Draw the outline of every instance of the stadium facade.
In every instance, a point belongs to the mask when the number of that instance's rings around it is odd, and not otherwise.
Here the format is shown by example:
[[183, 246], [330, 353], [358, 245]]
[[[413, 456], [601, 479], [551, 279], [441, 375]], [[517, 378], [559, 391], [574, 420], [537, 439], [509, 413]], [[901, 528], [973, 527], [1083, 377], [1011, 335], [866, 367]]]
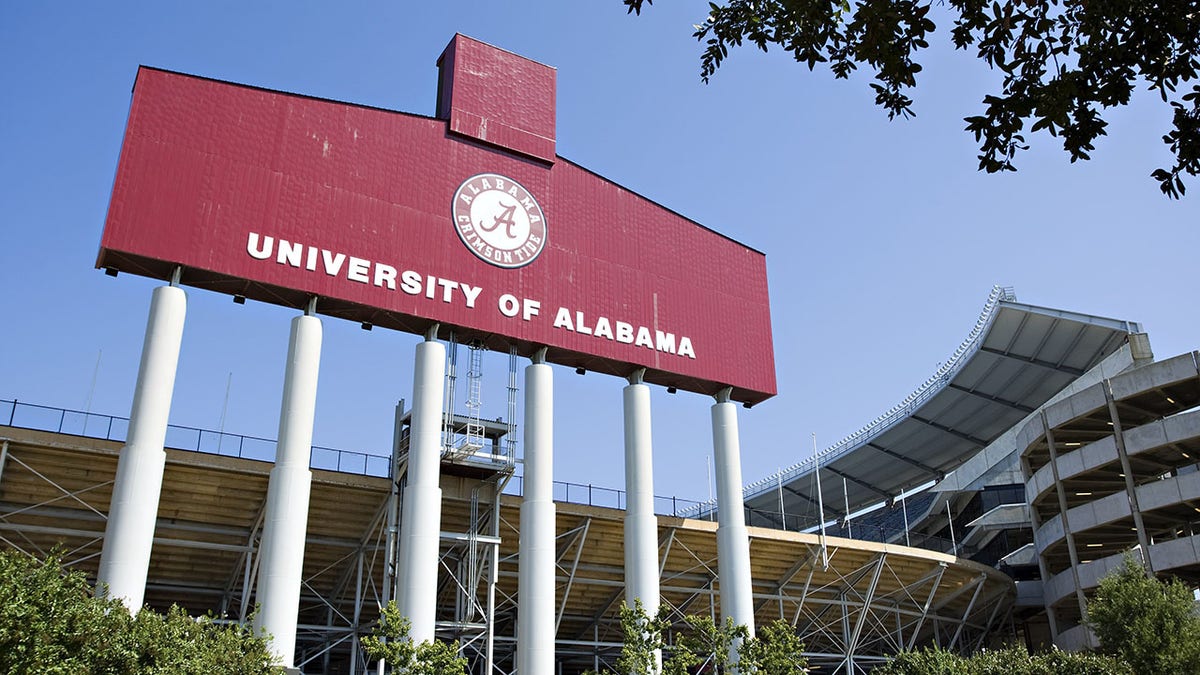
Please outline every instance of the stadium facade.
[[[1084, 648], [1092, 639], [1079, 622], [1096, 582], [1131, 549], [1142, 553], [1147, 569], [1195, 583], [1200, 564], [1193, 531], [1199, 490], [1193, 458], [1200, 452], [1200, 375], [1194, 353], [1156, 362], [1138, 325], [1021, 304], [1005, 289], [996, 289], [958, 356], [884, 418], [807, 461], [744, 489], [755, 622], [784, 619], [796, 627], [811, 661], [827, 672], [863, 673], [897, 650], [934, 644], [964, 652], [1019, 639], [1034, 647]], [[397, 442], [391, 459], [315, 448], [295, 666], [309, 673], [365, 673], [369, 668], [356, 643], [376, 622], [379, 604], [394, 596], [396, 542], [412, 411], [397, 407]], [[152, 608], [176, 604], [242, 621], [255, 606], [273, 441], [172, 426], [145, 600]], [[516, 672], [521, 483], [509, 424], [486, 422], [481, 449], [461, 451], [471, 417], [458, 414], [448, 426], [439, 479], [443, 495], [435, 634], [458, 643], [476, 672]], [[1, 402], [0, 536], [4, 544], [39, 556], [60, 545], [71, 565], [96, 575], [119, 453], [129, 429], [125, 419]], [[554, 656], [556, 667], [568, 673], [613, 663], [620, 641], [618, 611], [627, 587], [625, 492], [556, 482]], [[711, 504], [655, 499], [657, 578], [673, 619], [696, 613], [721, 614], [717, 528]], [[937, 431], [953, 449], [921, 455], [897, 450], [896, 426], [915, 424]], [[924, 464], [933, 472], [892, 484], [874, 484], [855, 467], [890, 460], [890, 475]], [[998, 425], [979, 409], [958, 418], [942, 396], [1011, 417]], [[811, 502], [817, 471], [821, 472], [825, 532]], [[991, 439], [961, 451], [962, 436], [987, 433]]]
[[[994, 288], [975, 327], [954, 355], [912, 395], [847, 439], [743, 490], [737, 413], [776, 394], [764, 256], [555, 155], [554, 69], [458, 35], [441, 55], [437, 116], [426, 118], [142, 68], [138, 75], [97, 267], [168, 281], [154, 291], [137, 385], [129, 419], [0, 401], [0, 542], [37, 556], [55, 549], [131, 610], [176, 604], [269, 632], [281, 666], [309, 673], [364, 673], [370, 668], [358, 647], [391, 599], [411, 621], [414, 639], [452, 639], [477, 673], [575, 673], [611, 664], [619, 650], [621, 602], [666, 607], [673, 621], [700, 612], [749, 627], [780, 618], [796, 627], [812, 662], [826, 672], [863, 673], [896, 651], [933, 644], [964, 652], [1022, 637], [1032, 645], [1087, 646], [1086, 596], [1127, 547], [1135, 547], [1149, 571], [1188, 576], [1194, 567], [1192, 455], [1200, 426], [1188, 411], [1200, 402], [1200, 379], [1194, 354], [1155, 363], [1138, 324], [1019, 303], [1009, 289]], [[170, 426], [168, 417], [186, 308], [185, 286], [294, 308], [277, 442]], [[372, 457], [311, 446], [324, 315], [418, 335], [411, 402], [397, 405], [392, 454]], [[553, 364], [623, 377], [626, 490], [605, 491], [553, 482]], [[710, 395], [717, 500], [685, 504], [652, 494], [649, 385]], [[509, 422], [480, 416], [481, 360], [485, 350], [509, 353]], [[680, 249], [702, 253], [720, 269], [698, 269]], [[464, 350], [466, 398], [455, 404]], [[523, 430], [512, 424], [523, 392]]]

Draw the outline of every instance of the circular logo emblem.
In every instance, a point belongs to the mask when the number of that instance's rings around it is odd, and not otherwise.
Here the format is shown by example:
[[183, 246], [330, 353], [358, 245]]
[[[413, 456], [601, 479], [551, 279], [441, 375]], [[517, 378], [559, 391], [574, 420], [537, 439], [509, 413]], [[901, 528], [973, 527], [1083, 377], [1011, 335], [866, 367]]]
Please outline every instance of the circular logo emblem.
[[467, 179], [455, 193], [452, 206], [453, 221], [459, 238], [474, 255], [491, 264], [506, 268], [518, 268], [529, 264], [542, 252], [546, 242], [546, 222], [541, 208], [528, 190], [509, 178], [495, 174], [480, 174]]

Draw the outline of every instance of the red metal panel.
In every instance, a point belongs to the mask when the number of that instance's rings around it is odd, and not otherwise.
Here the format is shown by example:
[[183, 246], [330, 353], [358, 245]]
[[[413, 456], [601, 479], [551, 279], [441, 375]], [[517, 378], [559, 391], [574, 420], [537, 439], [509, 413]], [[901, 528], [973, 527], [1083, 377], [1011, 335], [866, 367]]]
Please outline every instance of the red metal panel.
[[556, 78], [553, 68], [461, 35], [456, 35], [439, 60], [442, 99], [439, 103], [439, 116], [450, 120], [450, 131], [550, 162], [555, 160], [555, 110]]
[[[647, 381], [708, 393], [732, 385], [735, 400], [754, 404], [776, 393], [764, 256], [564, 160], [548, 164], [447, 133], [447, 121], [285, 94], [145, 68], [139, 73], [97, 265], [161, 278], [182, 265], [186, 284], [293, 306], [315, 294], [321, 313], [417, 332], [434, 321], [456, 328], [461, 339], [480, 338], [497, 347], [501, 336], [527, 354], [538, 345], [550, 346], [550, 361], [624, 375], [636, 367], [648, 367]], [[512, 270], [489, 264], [475, 256], [457, 235], [450, 205], [459, 186], [477, 174], [500, 174], [526, 188], [545, 214], [547, 245], [533, 262]], [[535, 316], [505, 316], [500, 305], [505, 294], [538, 311]], [[645, 328], [653, 346], [637, 345], [637, 328]]]

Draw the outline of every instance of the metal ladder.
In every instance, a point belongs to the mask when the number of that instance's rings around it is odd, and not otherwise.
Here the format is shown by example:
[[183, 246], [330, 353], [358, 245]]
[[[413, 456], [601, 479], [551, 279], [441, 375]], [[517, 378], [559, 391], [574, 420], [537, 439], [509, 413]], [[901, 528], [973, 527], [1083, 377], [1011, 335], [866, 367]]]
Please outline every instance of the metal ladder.
[[483, 354], [487, 349], [479, 342], [473, 342], [468, 346], [469, 352], [469, 367], [467, 375], [468, 385], [468, 397], [465, 403], [467, 410], [467, 420], [462, 438], [458, 440], [450, 454], [452, 458], [460, 458], [470, 456], [483, 449], [485, 444], [484, 429], [481, 419], [481, 411], [482, 403], [481, 396], [483, 369]]

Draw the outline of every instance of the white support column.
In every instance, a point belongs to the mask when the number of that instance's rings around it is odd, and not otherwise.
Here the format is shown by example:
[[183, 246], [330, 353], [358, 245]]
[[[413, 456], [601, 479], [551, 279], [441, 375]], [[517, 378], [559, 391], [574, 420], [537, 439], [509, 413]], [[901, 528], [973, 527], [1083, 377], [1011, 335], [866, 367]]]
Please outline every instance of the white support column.
[[553, 675], [555, 650], [555, 596], [556, 574], [555, 564], [556, 508], [553, 501], [553, 383], [551, 367], [545, 363], [545, 348], [533, 356], [533, 363], [525, 369], [525, 408], [523, 498], [520, 514], [518, 600], [518, 642], [517, 671], [523, 675]]
[[98, 592], [120, 599], [131, 612], [140, 611], [143, 601], [165, 463], [164, 446], [186, 311], [186, 297], [183, 290], [173, 285], [160, 287], [153, 291], [140, 365], [131, 411], [126, 443], [120, 453], [109, 511], [98, 574]]
[[[623, 389], [626, 507], [624, 522], [625, 597], [628, 607], [635, 607], [635, 601], [640, 600], [648, 615], [655, 616], [660, 602], [657, 533], [657, 519], [654, 512], [650, 390], [643, 382], [644, 369], [640, 369], [628, 378], [630, 383]], [[661, 652], [656, 652], [656, 660], [661, 671]]]
[[313, 314], [315, 310], [315, 299], [305, 314], [292, 319], [282, 398], [275, 463], [270, 473], [264, 516], [256, 599], [260, 607], [254, 623], [255, 631], [271, 635], [271, 649], [279, 658], [277, 664], [293, 668], [311, 484], [310, 461], [322, 338], [322, 323]]
[[428, 331], [423, 342], [416, 347], [413, 397], [408, 458], [408, 481], [403, 495], [397, 604], [401, 614], [411, 621], [410, 637], [415, 644], [435, 640], [436, 597], [442, 497], [440, 486], [440, 469], [442, 445], [442, 410], [445, 382], [446, 348], [437, 338], [438, 325], [434, 324]]
[[726, 388], [715, 397], [718, 402], [711, 407], [718, 506], [718, 566], [722, 620], [731, 617], [736, 624], [747, 626], [751, 637], [755, 635], [748, 533], [744, 521], [739, 440], [736, 405], [730, 401], [731, 389]]

